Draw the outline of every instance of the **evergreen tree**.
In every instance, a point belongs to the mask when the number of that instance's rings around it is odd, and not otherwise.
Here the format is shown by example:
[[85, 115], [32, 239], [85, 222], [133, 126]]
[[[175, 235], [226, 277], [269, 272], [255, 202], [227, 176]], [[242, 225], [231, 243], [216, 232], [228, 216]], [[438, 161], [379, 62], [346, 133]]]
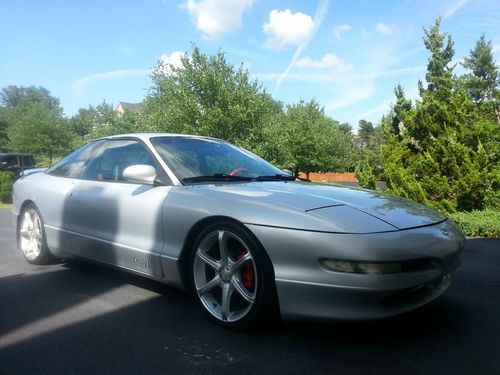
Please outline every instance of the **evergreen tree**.
[[4, 152], [7, 151], [8, 147], [8, 139], [7, 132], [9, 125], [7, 117], [7, 112], [4, 108], [0, 108], [0, 152]]
[[373, 123], [364, 119], [360, 119], [358, 123], [358, 142], [359, 146], [363, 149], [367, 146], [369, 142], [369, 138], [371, 137], [374, 132], [374, 128]]
[[493, 57], [492, 44], [482, 35], [476, 43], [474, 48], [470, 52], [469, 56], [465, 57], [463, 65], [470, 72], [461, 76], [461, 81], [468, 95], [475, 104], [468, 115], [468, 125], [464, 134], [467, 144], [483, 149], [488, 158], [488, 178], [484, 201], [487, 208], [500, 209], [500, 112], [499, 108], [500, 90], [499, 68]]
[[488, 156], [481, 144], [469, 145], [466, 141], [467, 127], [469, 120], [468, 114], [473, 110], [473, 104], [466, 93], [457, 83], [451, 64], [454, 55], [453, 44], [450, 36], [440, 31], [440, 19], [429, 29], [424, 29], [424, 43], [430, 54], [427, 67], [426, 86], [419, 81], [420, 99], [414, 106], [406, 100], [402, 88], [396, 87], [397, 102], [394, 111], [397, 117], [398, 127], [392, 126], [386, 129], [387, 143], [382, 147], [385, 166], [385, 175], [390, 192], [428, 204], [444, 211], [452, 212], [458, 209], [466, 210], [483, 207], [489, 177], [487, 168]]
[[466, 76], [470, 80], [467, 84], [468, 93], [469, 93], [474, 102], [479, 103], [490, 99], [494, 96], [494, 92], [498, 89], [498, 76], [499, 72], [494, 60], [492, 50], [492, 42], [485, 40], [485, 35], [483, 34], [477, 42], [474, 48], [470, 51], [470, 55], [464, 58], [463, 66], [472, 72]]
[[402, 120], [403, 114], [407, 112], [412, 109], [412, 104], [410, 100], [406, 99], [404, 92], [404, 90], [402, 86], [398, 84], [394, 89], [394, 93], [396, 97], [396, 102], [392, 109], [392, 119], [391, 123], [392, 127], [392, 132], [399, 135], [401, 130], [404, 128], [404, 124]]

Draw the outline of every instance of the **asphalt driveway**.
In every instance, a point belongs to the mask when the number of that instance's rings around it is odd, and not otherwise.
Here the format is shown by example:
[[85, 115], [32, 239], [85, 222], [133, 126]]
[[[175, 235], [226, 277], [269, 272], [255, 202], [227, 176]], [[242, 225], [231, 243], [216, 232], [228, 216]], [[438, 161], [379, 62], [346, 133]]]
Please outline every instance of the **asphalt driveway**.
[[0, 374], [155, 373], [174, 374], [178, 373], [299, 374], [311, 373], [368, 374], [500, 374], [500, 240], [478, 239], [467, 240], [464, 264], [455, 274], [452, 286], [446, 294], [433, 303], [416, 311], [394, 318], [365, 323], [287, 324], [246, 333], [235, 333], [217, 327], [207, 321], [190, 296], [162, 284], [99, 266], [79, 263], [36, 266], [29, 265], [15, 249], [14, 233], [8, 210], [0, 209]]

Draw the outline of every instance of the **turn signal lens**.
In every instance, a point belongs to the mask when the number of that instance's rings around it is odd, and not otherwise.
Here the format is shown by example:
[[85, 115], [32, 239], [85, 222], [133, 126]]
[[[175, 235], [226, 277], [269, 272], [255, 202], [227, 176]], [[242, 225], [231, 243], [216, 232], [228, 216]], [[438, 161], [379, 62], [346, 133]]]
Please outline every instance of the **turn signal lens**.
[[362, 262], [346, 261], [325, 259], [320, 262], [323, 267], [329, 270], [337, 272], [351, 273], [368, 274], [387, 274], [401, 272], [402, 270], [402, 262]]

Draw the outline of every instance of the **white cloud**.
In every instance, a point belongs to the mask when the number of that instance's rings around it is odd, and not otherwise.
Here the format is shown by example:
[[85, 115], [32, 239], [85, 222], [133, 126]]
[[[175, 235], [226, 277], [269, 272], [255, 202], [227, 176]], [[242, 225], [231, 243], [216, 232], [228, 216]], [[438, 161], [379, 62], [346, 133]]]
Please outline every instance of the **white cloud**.
[[500, 52], [500, 44], [496, 44], [492, 46], [492, 53], [495, 53]]
[[284, 72], [281, 75], [277, 81], [273, 95], [276, 95], [283, 81], [287, 76], [295, 63], [299, 58], [302, 53], [307, 47], [310, 41], [317, 31], [322, 24], [326, 15], [328, 11], [329, 4], [329, 0], [320, 0], [316, 9], [315, 15], [313, 21], [314, 26], [308, 38], [303, 41], [297, 48], [292, 58]]
[[[371, 70], [363, 72], [355, 72], [351, 70], [341, 75], [336, 75], [329, 72], [321, 73], [302, 72], [298, 73], [289, 73], [287, 76], [287, 80], [299, 82], [312, 83], [331, 83], [344, 84], [348, 89], [357, 85], [361, 82], [369, 82], [385, 76], [404, 76], [413, 75], [416, 73], [425, 72], [427, 66], [415, 66], [411, 67], [382, 70]], [[281, 77], [283, 73], [251, 73], [252, 77], [264, 81], [278, 81]]]
[[377, 76], [392, 76], [403, 75], [408, 74], [425, 72], [428, 66], [422, 65], [419, 66], [414, 66], [402, 68], [391, 69], [379, 72]]
[[443, 16], [443, 20], [445, 20], [451, 17], [452, 16], [459, 10], [469, 2], [469, 0], [460, 0], [450, 6], [445, 12]]
[[[356, 120], [365, 119], [371, 121], [378, 121], [380, 118], [382, 114], [389, 112], [391, 106], [394, 101], [394, 99], [389, 99], [382, 102], [376, 106], [360, 114], [356, 117]], [[357, 125], [355, 125], [356, 130], [357, 129]]]
[[367, 82], [359, 82], [355, 85], [348, 87], [344, 87], [340, 89], [341, 94], [340, 94], [335, 98], [331, 100], [329, 104], [327, 104], [326, 109], [330, 111], [335, 111], [335, 110], [353, 105], [363, 101], [369, 98], [374, 94], [375, 90], [375, 86], [373, 81], [369, 81]]
[[385, 35], [389, 35], [393, 34], [396, 28], [393, 26], [386, 25], [386, 24], [382, 22], [376, 24], [375, 31], [381, 34]]
[[129, 78], [142, 77], [147, 76], [151, 73], [151, 69], [125, 69], [121, 70], [118, 70], [101, 73], [96, 74], [87, 76], [76, 80], [72, 87], [75, 92], [79, 95], [83, 95], [83, 91], [86, 86], [104, 81], [114, 80], [118, 79]]
[[188, 12], [192, 21], [205, 38], [211, 40], [219, 39], [223, 34], [234, 31], [241, 27], [242, 23], [242, 15], [244, 11], [250, 9], [253, 4], [254, 0], [186, 0], [182, 5]]
[[170, 74], [172, 71], [171, 67], [178, 68], [182, 67], [182, 63], [181, 59], [185, 56], [185, 52], [175, 51], [170, 54], [170, 55], [166, 53], [162, 54], [159, 60], [159, 62], [154, 69], [156, 73], [162, 73], [166, 75]]
[[128, 55], [130, 56], [134, 54], [134, 52], [133, 48], [127, 45], [116, 45], [116, 50], [122, 54], [124, 55]]
[[[287, 75], [287, 79], [292, 81], [296, 81], [310, 83], [323, 83], [331, 81], [332, 77], [326, 74], [304, 73], [290, 73]], [[275, 82], [279, 81], [283, 74], [284, 73], [251, 73], [252, 77], [261, 81], [268, 81]]]
[[177, 68], [181, 67], [182, 65], [181, 59], [185, 56], [185, 52], [175, 51], [170, 54], [170, 55], [166, 53], [162, 54], [160, 58], [161, 63], [164, 65], [171, 65]]
[[312, 36], [314, 29], [314, 22], [310, 15], [299, 12], [293, 13], [288, 9], [283, 11], [273, 10], [269, 13], [269, 21], [263, 25], [263, 31], [267, 34], [268, 38], [265, 44], [267, 48], [278, 50], [287, 45], [300, 45], [308, 41]]
[[[143, 77], [149, 76], [154, 71], [151, 69], [122, 69], [89, 75], [78, 79], [73, 83], [72, 87], [75, 93], [82, 96], [84, 94], [84, 90], [87, 86], [105, 81], [117, 80], [121, 79]], [[167, 75], [170, 71], [169, 64], [175, 67], [181, 67], [181, 58], [185, 55], [183, 52], [175, 51], [170, 54], [170, 55], [166, 53], [161, 55], [159, 60], [163, 65], [163, 72]], [[154, 68], [158, 70], [158, 66]]]
[[353, 67], [351, 63], [347, 61], [340, 58], [333, 53], [327, 53], [319, 60], [314, 60], [308, 57], [305, 57], [297, 60], [294, 65], [301, 68], [327, 69], [336, 73], [346, 73], [352, 71]]
[[352, 29], [353, 28], [349, 25], [347, 24], [343, 24], [341, 25], [335, 26], [333, 30], [333, 34], [337, 40], [340, 40], [342, 38], [342, 34]]

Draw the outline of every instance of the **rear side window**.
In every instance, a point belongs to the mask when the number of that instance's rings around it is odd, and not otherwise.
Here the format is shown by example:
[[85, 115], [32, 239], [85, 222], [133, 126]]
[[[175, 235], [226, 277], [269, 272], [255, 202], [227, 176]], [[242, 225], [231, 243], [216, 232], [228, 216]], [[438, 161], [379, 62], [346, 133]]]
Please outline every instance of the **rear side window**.
[[10, 155], [9, 157], [8, 155], [4, 161], [6, 161], [6, 166], [9, 167], [15, 167], [19, 166], [18, 160], [18, 156], [16, 155]]
[[21, 166], [24, 167], [31, 167], [35, 166], [35, 161], [32, 155], [20, 155], [19, 157], [21, 161]]

